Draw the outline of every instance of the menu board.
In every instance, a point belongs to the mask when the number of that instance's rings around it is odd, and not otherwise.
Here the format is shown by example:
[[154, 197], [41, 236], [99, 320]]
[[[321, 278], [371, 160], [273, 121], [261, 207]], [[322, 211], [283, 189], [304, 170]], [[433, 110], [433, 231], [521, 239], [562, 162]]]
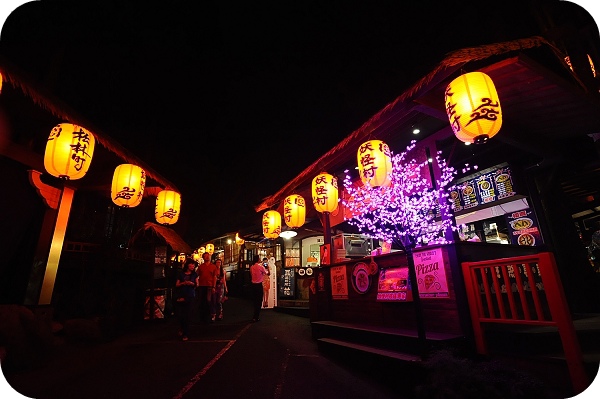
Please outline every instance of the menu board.
[[533, 210], [531, 209], [525, 209], [520, 211], [514, 212], [506, 215], [507, 222], [511, 243], [511, 244], [523, 246], [535, 246], [542, 245], [543, 241], [539, 229], [537, 219]]
[[502, 166], [491, 168], [482, 172], [475, 177], [459, 182], [450, 192], [451, 207], [454, 212], [458, 212], [494, 202], [506, 198], [516, 195], [513, 186], [511, 172], [508, 166], [504, 163]]

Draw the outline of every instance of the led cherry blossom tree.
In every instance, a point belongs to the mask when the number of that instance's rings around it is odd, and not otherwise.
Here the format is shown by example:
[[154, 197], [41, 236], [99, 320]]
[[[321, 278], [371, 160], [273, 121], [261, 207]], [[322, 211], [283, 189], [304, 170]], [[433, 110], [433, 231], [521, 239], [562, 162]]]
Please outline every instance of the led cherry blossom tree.
[[353, 182], [348, 170], [345, 171], [345, 178], [343, 183], [347, 193], [341, 201], [353, 216], [347, 223], [357, 226], [360, 232], [367, 236], [398, 244], [403, 250], [410, 250], [419, 245], [447, 243], [444, 232], [455, 228], [452, 220], [449, 216], [449, 185], [456, 174], [455, 170], [447, 165], [438, 152], [435, 161], [440, 171], [437, 181], [430, 177], [430, 164], [433, 160], [424, 159], [420, 162], [408, 156], [416, 145], [414, 139], [405, 151], [392, 157], [391, 185], [387, 187], [371, 187], [367, 185], [356, 186]]
[[[445, 238], [450, 229], [456, 229], [449, 212], [450, 202], [448, 198], [452, 181], [456, 173], [437, 152], [435, 164], [424, 155], [422, 162], [408, 156], [416, 145], [414, 139], [403, 153], [392, 155], [391, 185], [387, 187], [375, 187], [354, 184], [348, 170], [345, 171], [344, 187], [347, 195], [342, 196], [341, 203], [354, 215], [347, 222], [358, 227], [359, 232], [369, 237], [395, 243], [401, 247], [407, 255], [409, 276], [415, 306], [419, 340], [424, 354], [426, 350], [426, 339], [412, 252], [417, 245], [440, 244], [451, 242]], [[438, 179], [434, 179], [430, 171], [436, 164], [439, 169]]]

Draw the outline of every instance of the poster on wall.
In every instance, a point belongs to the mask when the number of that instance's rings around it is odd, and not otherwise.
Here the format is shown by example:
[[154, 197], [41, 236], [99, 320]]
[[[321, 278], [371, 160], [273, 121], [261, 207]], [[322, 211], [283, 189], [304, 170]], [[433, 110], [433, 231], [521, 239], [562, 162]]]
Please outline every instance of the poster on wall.
[[410, 287], [408, 273], [408, 267], [404, 266], [405, 267], [393, 267], [381, 269], [379, 275], [377, 298], [376, 296], [377, 301], [397, 301], [408, 302], [413, 300], [412, 291]]
[[330, 267], [332, 299], [348, 299], [348, 281], [346, 271], [346, 267], [345, 265], [342, 266]]
[[330, 259], [330, 255], [331, 251], [330, 244], [324, 244], [320, 246], [320, 264], [325, 265], [331, 264]]
[[447, 298], [449, 294], [442, 248], [435, 248], [413, 253], [413, 257], [419, 293], [419, 298]]
[[278, 285], [280, 298], [293, 298], [295, 295], [295, 268], [284, 268], [281, 273], [279, 277], [279, 283]]
[[507, 222], [511, 244], [523, 246], [537, 246], [543, 244], [541, 233], [538, 227], [538, 222], [534, 212], [532, 209], [525, 209], [505, 215]]

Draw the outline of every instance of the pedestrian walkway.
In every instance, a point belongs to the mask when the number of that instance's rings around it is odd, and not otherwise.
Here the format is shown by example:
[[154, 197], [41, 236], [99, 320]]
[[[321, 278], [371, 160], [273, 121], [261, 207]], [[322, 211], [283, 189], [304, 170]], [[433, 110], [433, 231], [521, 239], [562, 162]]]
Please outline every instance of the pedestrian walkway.
[[224, 320], [203, 324], [197, 318], [192, 324], [189, 340], [184, 343], [178, 335], [178, 324], [175, 318], [145, 323], [109, 342], [65, 342], [56, 347], [53, 356], [39, 368], [9, 373], [5, 377], [15, 390], [24, 396], [2, 394], [3, 399], [29, 397], [39, 399], [85, 398], [90, 399], [120, 398], [135, 399], [180, 399], [216, 396], [223, 398], [249, 399], [374, 398], [404, 398], [427, 399], [439, 396], [439, 392], [487, 392], [486, 397], [497, 396], [498, 388], [480, 385], [500, 382], [504, 389], [515, 391], [511, 398], [528, 398], [533, 390], [546, 399], [559, 399], [567, 397], [556, 391], [550, 392], [541, 381], [529, 378], [528, 374], [514, 371], [507, 373], [511, 382], [490, 380], [489, 375], [510, 370], [503, 364], [475, 364], [463, 359], [439, 356], [429, 365], [406, 366], [406, 362], [395, 363], [375, 362], [357, 356], [331, 357], [319, 351], [308, 318], [269, 309], [262, 309], [260, 321], [251, 323], [252, 310], [250, 300], [233, 297], [225, 305]]
[[224, 320], [208, 324], [192, 323], [189, 341], [183, 342], [177, 334], [178, 324], [174, 318], [159, 322], [149, 322], [107, 343], [63, 343], [47, 363], [36, 369], [11, 373], [5, 376], [14, 389], [25, 396], [40, 399], [84, 398], [88, 399], [123, 398], [165, 399], [194, 398], [217, 396], [221, 398], [265, 399], [320, 398], [409, 398], [401, 387], [390, 387], [378, 381], [375, 376], [355, 372], [352, 368], [321, 355], [312, 337], [309, 319], [267, 309], [262, 309], [260, 321], [251, 323], [252, 313], [250, 301], [240, 298], [231, 298], [225, 305]]

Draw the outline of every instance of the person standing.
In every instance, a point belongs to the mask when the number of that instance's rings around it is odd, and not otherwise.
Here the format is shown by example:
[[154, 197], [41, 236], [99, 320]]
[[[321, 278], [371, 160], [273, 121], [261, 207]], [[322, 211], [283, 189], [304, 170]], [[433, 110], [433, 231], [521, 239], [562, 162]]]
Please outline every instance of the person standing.
[[255, 254], [253, 259], [254, 263], [250, 268], [251, 282], [251, 295], [253, 307], [253, 322], [259, 321], [260, 312], [263, 299], [263, 284], [264, 276], [267, 275], [267, 270], [259, 260], [259, 256]]
[[214, 321], [215, 317], [215, 310], [212, 304], [212, 297], [216, 290], [216, 284], [218, 272], [217, 266], [211, 262], [211, 254], [206, 252], [202, 254], [203, 262], [199, 266], [197, 271], [198, 277], [198, 294], [200, 318], [200, 322], [205, 322]]
[[216, 309], [216, 320], [221, 321], [223, 318], [223, 303], [225, 295], [228, 293], [225, 271], [223, 268], [221, 259], [216, 259], [215, 264], [218, 270], [218, 274], [216, 284], [216, 290], [213, 296], [213, 302], [212, 306]]
[[195, 294], [195, 288], [197, 284], [198, 275], [195, 271], [196, 267], [196, 262], [192, 259], [187, 259], [182, 270], [179, 271], [177, 276], [175, 285], [177, 292], [175, 304], [180, 326], [179, 334], [182, 338], [183, 341], [187, 341], [189, 333], [190, 317], [191, 306], [194, 300]]

